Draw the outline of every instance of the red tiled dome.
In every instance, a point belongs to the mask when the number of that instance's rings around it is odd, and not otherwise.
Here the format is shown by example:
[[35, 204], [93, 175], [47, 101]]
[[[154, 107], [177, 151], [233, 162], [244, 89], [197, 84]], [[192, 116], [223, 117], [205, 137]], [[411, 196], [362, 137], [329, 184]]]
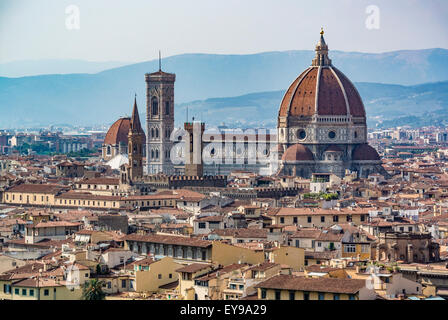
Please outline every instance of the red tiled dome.
[[302, 144], [296, 144], [294, 145], [289, 147], [285, 152], [282, 157], [282, 161], [313, 161], [314, 159], [312, 152], [305, 146]]
[[128, 144], [128, 136], [130, 125], [130, 118], [121, 118], [115, 122], [109, 129], [105, 137], [104, 144], [108, 144], [113, 145], [121, 143]]
[[321, 37], [316, 47], [316, 58], [312, 60], [312, 65], [303, 72], [290, 86], [286, 92], [281, 103], [278, 116], [283, 117], [289, 116], [296, 117], [309, 117], [315, 114], [322, 116], [342, 116], [365, 117], [365, 109], [361, 98], [356, 88], [351, 82], [343, 73], [333, 66], [331, 61], [328, 56], [328, 47], [325, 42], [322, 31]]
[[361, 144], [354, 149], [352, 156], [352, 160], [359, 161], [364, 161], [362, 160], [369, 161], [380, 160], [380, 156], [379, 156], [377, 151], [374, 148], [367, 144]]
[[340, 116], [351, 115], [354, 117], [365, 117], [365, 109], [361, 98], [356, 88], [344, 74], [333, 66], [312, 66], [305, 70], [291, 85], [286, 92], [280, 106], [279, 116], [291, 116], [296, 117], [307, 116], [311, 116], [316, 113], [322, 116]]

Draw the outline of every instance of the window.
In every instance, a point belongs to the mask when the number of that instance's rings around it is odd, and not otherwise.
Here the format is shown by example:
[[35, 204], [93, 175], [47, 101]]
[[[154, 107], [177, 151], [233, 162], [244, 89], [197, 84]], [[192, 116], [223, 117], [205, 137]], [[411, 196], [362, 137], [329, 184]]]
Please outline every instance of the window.
[[34, 296], [34, 289], [30, 289], [29, 291], [29, 295], [32, 296]]
[[356, 300], [356, 299], [355, 295], [349, 295], [349, 300]]
[[322, 245], [322, 243], [320, 242], [318, 242], [318, 247], [321, 247]]
[[171, 280], [172, 278], [172, 274], [170, 272], [169, 277]]
[[27, 295], [27, 290], [26, 289], [22, 289], [22, 295], [25, 296]]
[[325, 216], [321, 216], [321, 219], [320, 219], [322, 223], [325, 222]]
[[126, 288], [126, 281], [127, 280], [123, 279], [121, 284], [122, 288]]
[[336, 133], [334, 131], [330, 131], [328, 134], [328, 136], [330, 139], [334, 139], [336, 137]]
[[304, 300], [309, 300], [309, 292], [304, 292], [303, 295]]
[[362, 244], [361, 247], [361, 252], [364, 253], [368, 253], [370, 250], [370, 245], [366, 244]]
[[333, 222], [338, 222], [339, 219], [337, 218], [340, 218], [336, 215], [334, 215], [333, 218]]
[[361, 215], [360, 219], [361, 221], [365, 221], [365, 215]]
[[296, 224], [298, 223], [298, 218], [296, 217], [293, 218], [293, 223]]
[[351, 222], [352, 220], [352, 219], [351, 215], [347, 215], [346, 220], [347, 222]]
[[44, 296], [49, 296], [49, 289], [44, 289]]
[[205, 229], [206, 227], [206, 223], [204, 222], [199, 222], [198, 227], [201, 229]]
[[11, 292], [11, 286], [7, 284], [4, 284], [4, 288], [3, 290], [5, 294], [10, 294]]
[[281, 298], [281, 291], [279, 290], [275, 290], [275, 300], [280, 300]]
[[170, 104], [167, 100], [165, 103], [165, 114], [168, 115], [170, 114]]
[[285, 220], [284, 221], [284, 217], [281, 217], [280, 219], [280, 223], [283, 224], [284, 224]]
[[110, 289], [111, 289], [111, 282], [108, 282], [107, 284], [107, 288]]
[[320, 292], [318, 294], [318, 300], [325, 300], [325, 294]]
[[261, 297], [262, 299], [266, 299], [266, 289], [261, 289]]
[[312, 222], [312, 217], [310, 216], [307, 217], [307, 222], [310, 223]]
[[297, 133], [297, 138], [301, 140], [304, 140], [306, 137], [306, 131], [304, 130], [299, 130]]
[[20, 294], [20, 291], [17, 287], [14, 292], [17, 296], [18, 295]]
[[340, 297], [339, 294], [333, 294], [333, 300], [339, 300]]
[[300, 240], [295, 240], [295, 245], [296, 247], [300, 247]]
[[162, 274], [158, 274], [158, 279], [162, 279]]
[[156, 97], [153, 97], [152, 100], [152, 115], [157, 115], [158, 113], [158, 102]]
[[348, 253], [352, 253], [356, 252], [356, 245], [354, 244], [346, 244], [344, 247], [344, 252]]
[[290, 291], [289, 294], [289, 300], [295, 300], [295, 292], [294, 291]]

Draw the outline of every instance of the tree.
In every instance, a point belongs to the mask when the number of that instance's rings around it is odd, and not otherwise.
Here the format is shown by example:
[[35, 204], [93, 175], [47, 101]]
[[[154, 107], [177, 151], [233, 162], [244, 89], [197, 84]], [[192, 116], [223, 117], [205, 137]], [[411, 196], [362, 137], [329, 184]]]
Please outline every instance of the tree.
[[86, 282], [83, 286], [82, 300], [105, 300], [105, 298], [106, 294], [103, 292], [102, 288], [104, 284], [104, 281], [100, 281], [97, 279], [93, 279]]

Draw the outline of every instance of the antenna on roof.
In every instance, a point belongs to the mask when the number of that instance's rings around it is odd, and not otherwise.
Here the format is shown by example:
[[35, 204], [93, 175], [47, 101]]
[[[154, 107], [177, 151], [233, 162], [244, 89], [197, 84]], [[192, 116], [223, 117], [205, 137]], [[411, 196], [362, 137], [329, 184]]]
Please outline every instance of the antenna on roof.
[[161, 71], [161, 52], [159, 49], [159, 71]]

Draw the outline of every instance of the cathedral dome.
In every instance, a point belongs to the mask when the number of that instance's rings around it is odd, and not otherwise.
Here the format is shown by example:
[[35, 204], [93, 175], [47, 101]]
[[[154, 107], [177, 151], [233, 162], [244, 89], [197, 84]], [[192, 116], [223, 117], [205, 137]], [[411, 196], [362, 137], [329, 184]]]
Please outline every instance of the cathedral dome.
[[310, 117], [314, 115], [325, 116], [342, 116], [365, 117], [365, 109], [361, 98], [357, 90], [353, 84], [343, 73], [333, 66], [331, 61], [328, 57], [328, 48], [323, 37], [323, 32], [321, 32], [321, 37], [316, 47], [316, 57], [313, 61], [311, 66], [304, 71], [299, 77], [295, 79], [286, 92], [282, 100], [279, 111], [279, 117]]
[[130, 127], [130, 122], [131, 122], [130, 118], [121, 118], [115, 122], [109, 129], [105, 137], [104, 144], [113, 145], [118, 145], [120, 142], [126, 145], [128, 144], [128, 135]]
[[374, 148], [367, 144], [361, 144], [355, 148], [352, 154], [352, 160], [357, 161], [376, 161], [380, 160], [380, 156], [379, 156], [377, 151]]
[[282, 157], [282, 161], [313, 161], [314, 159], [312, 152], [305, 146], [302, 144], [295, 144], [287, 149], [285, 152]]

